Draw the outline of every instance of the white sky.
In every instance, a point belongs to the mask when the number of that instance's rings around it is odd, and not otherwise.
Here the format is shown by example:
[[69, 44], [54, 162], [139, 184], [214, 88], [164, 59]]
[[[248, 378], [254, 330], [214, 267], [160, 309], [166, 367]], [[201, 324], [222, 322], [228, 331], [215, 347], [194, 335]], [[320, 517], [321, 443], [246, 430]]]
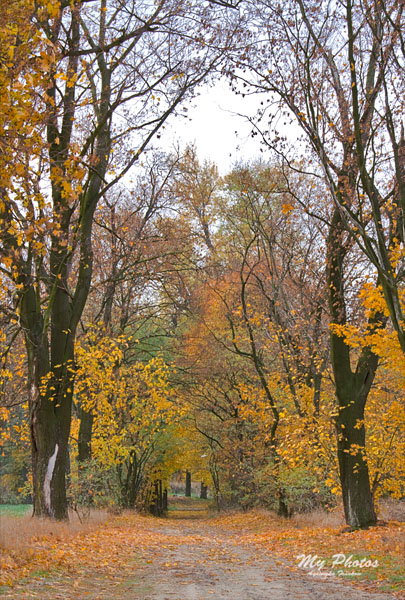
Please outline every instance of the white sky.
[[211, 88], [205, 87], [194, 101], [188, 111], [188, 119], [174, 117], [167, 127], [165, 133], [162, 137], [162, 142], [166, 148], [178, 140], [183, 148], [188, 143], [195, 143], [200, 161], [209, 159], [217, 163], [220, 173], [224, 174], [236, 161], [260, 158], [260, 145], [258, 137], [250, 138], [251, 125], [242, 117], [234, 113], [254, 115], [260, 103], [261, 97], [243, 97], [233, 93], [226, 81], [219, 81]]

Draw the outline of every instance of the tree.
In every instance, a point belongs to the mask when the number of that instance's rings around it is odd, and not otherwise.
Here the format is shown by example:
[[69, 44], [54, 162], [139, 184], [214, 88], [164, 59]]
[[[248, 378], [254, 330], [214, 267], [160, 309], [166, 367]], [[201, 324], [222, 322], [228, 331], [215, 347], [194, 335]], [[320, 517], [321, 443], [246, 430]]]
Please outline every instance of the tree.
[[[286, 398], [281, 381], [286, 375], [300, 414], [298, 387], [302, 379], [316, 380], [314, 400], [319, 405], [320, 375], [323, 362], [315, 357], [323, 331], [320, 322], [322, 301], [310, 303], [310, 279], [312, 271], [316, 272], [315, 260], [308, 246], [314, 242], [314, 231], [309, 237], [303, 222], [290, 224], [288, 210], [281, 212], [282, 203], [288, 200], [288, 192], [281, 189], [279, 171], [260, 164], [238, 169], [228, 176], [213, 202], [212, 193], [200, 193], [206, 170], [193, 160], [193, 169], [187, 168], [187, 178], [182, 178], [182, 196], [195, 206], [203, 207], [210, 220], [209, 238], [211, 242], [210, 255], [205, 257], [203, 270], [192, 290], [189, 306], [189, 318], [185, 317], [183, 358], [179, 355], [179, 363], [184, 370], [182, 379], [196, 428], [210, 440], [215, 451], [216, 461], [222, 472], [222, 495], [226, 496], [224, 484], [229, 485], [229, 495], [246, 506], [264, 497], [263, 484], [257, 477], [267, 469], [267, 481], [277, 480], [280, 468], [278, 423]], [[276, 483], [273, 491], [278, 494], [282, 514], [289, 514], [281, 488]], [[298, 327], [300, 310], [304, 314], [302, 330]], [[312, 325], [314, 330], [314, 341], [309, 332]], [[300, 301], [304, 301], [305, 308], [301, 310]]]
[[400, 457], [403, 453], [403, 412], [398, 408], [404, 385], [403, 355], [398, 339], [394, 331], [387, 328], [377, 328], [373, 326], [373, 318], [375, 314], [389, 315], [381, 288], [377, 290], [371, 282], [366, 282], [360, 292], [361, 303], [365, 315], [356, 324], [332, 325], [334, 332], [343, 338], [352, 353], [361, 354], [364, 348], [370, 348], [379, 361], [379, 367], [368, 398], [364, 413], [364, 419], [367, 426], [367, 460], [370, 473], [371, 489], [374, 499], [387, 492], [396, 497], [400, 497], [403, 464]]
[[[328, 347], [326, 342], [325, 291], [322, 279], [322, 241], [319, 229], [304, 217], [300, 217], [293, 209], [292, 189], [298, 195], [305, 194], [307, 182], [302, 178], [290, 176], [289, 187], [285, 186], [283, 174], [279, 169], [262, 164], [237, 169], [226, 178], [229, 198], [222, 214], [224, 233], [228, 237], [233, 258], [231, 264], [238, 274], [239, 284], [235, 299], [222, 296], [227, 308], [227, 317], [232, 333], [232, 349], [245, 360], [251, 361], [258, 379], [258, 385], [263, 397], [252, 410], [252, 420], [260, 418], [266, 422], [269, 431], [263, 433], [273, 454], [274, 476], [278, 481], [279, 513], [289, 515], [286, 494], [281, 481], [283, 459], [279, 450], [283, 437], [278, 431], [284, 415], [292, 409], [303, 421], [306, 416], [306, 388], [310, 388], [313, 396], [313, 420], [319, 415], [322, 381], [328, 358]], [[267, 417], [262, 406], [263, 401], [267, 408]]]
[[[93, 261], [92, 238], [94, 215], [99, 201], [134, 165], [167, 120], [202, 80], [220, 66], [227, 43], [238, 30], [229, 17], [226, 31], [215, 27], [215, 8], [197, 3], [186, 6], [176, 0], [151, 5], [147, 2], [125, 7], [114, 0], [89, 0], [91, 2], [19, 4], [25, 16], [6, 31], [7, 43], [3, 48], [18, 49], [5, 65], [3, 87], [6, 97], [13, 86], [20, 90], [15, 107], [3, 106], [2, 123], [11, 117], [10, 141], [11, 155], [5, 158], [11, 164], [1, 190], [2, 263], [15, 295], [18, 317], [24, 332], [28, 359], [29, 399], [35, 514], [63, 519], [67, 518], [66, 475], [75, 363], [74, 347], [77, 328], [89, 293]], [[25, 59], [20, 51], [21, 38], [25, 44]]]
[[[168, 430], [179, 419], [179, 407], [174, 398], [174, 392], [168, 384], [169, 370], [160, 357], [156, 357], [145, 363], [125, 360], [125, 353], [131, 340], [123, 336], [117, 339], [102, 337], [95, 331], [90, 333], [77, 349], [76, 392], [81, 398], [82, 409], [92, 416], [91, 454], [93, 462], [93, 474], [107, 472], [112, 472], [115, 485], [118, 489], [116, 501], [123, 507], [133, 508], [141, 491], [150, 484], [150, 472], [158, 461], [159, 454], [163, 446], [162, 439], [166, 441]], [[84, 468], [86, 473], [87, 464], [82, 462], [79, 466], [79, 483], [80, 481], [80, 469]], [[95, 345], [94, 338], [99, 342]]]
[[200, 165], [195, 146], [188, 146], [179, 161], [177, 174], [174, 180], [173, 189], [174, 202], [178, 204], [182, 215], [191, 225], [193, 234], [196, 238], [197, 243], [203, 244], [211, 254], [214, 250], [214, 246], [211, 232], [215, 212], [215, 208], [218, 198], [220, 180], [217, 167], [214, 163], [207, 161]]
[[[405, 138], [401, 118], [403, 113], [404, 81], [402, 68], [404, 45], [402, 24], [404, 5], [391, 0], [379, 2], [350, 1], [333, 7], [320, 7], [311, 1], [293, 0], [280, 7], [265, 1], [253, 5], [251, 15], [257, 27], [258, 35], [241, 61], [246, 67], [246, 75], [241, 78], [250, 86], [250, 92], [264, 93], [269, 106], [279, 108], [280, 112], [266, 108], [260, 111], [256, 132], [260, 132], [266, 144], [285, 156], [288, 144], [279, 117], [287, 124], [291, 117], [300, 125], [307, 151], [311, 156], [315, 177], [323, 177], [333, 203], [342, 221], [341, 227], [348, 231], [377, 273], [394, 329], [405, 353], [404, 318], [400, 295], [405, 275], [402, 264], [404, 248], [405, 174]], [[266, 115], [269, 119], [269, 128], [262, 127]]]
[[[356, 243], [374, 271], [382, 288], [392, 324], [404, 352], [403, 309], [400, 298], [404, 275], [400, 257], [403, 253], [404, 194], [403, 145], [400, 116], [403, 111], [404, 83], [400, 68], [404, 48], [401, 24], [404, 6], [393, 1], [365, 3], [361, 1], [322, 7], [310, 1], [294, 0], [279, 6], [265, 1], [249, 5], [256, 27], [248, 51], [236, 59], [245, 69], [245, 73], [234, 73], [244, 81], [249, 93], [257, 92], [265, 94], [267, 107], [262, 109], [254, 126], [255, 132], [294, 169], [309, 172], [310, 168], [304, 168], [304, 159], [288, 152], [288, 141], [282, 129], [282, 123], [297, 122], [302, 130], [302, 147], [307, 165], [313, 165], [312, 178], [323, 181], [331, 199], [327, 250], [329, 302], [332, 322], [342, 325], [348, 321], [347, 294], [344, 290], [352, 241]], [[337, 426], [339, 464], [347, 523], [353, 526], [363, 526], [375, 522], [365, 451], [364, 408], [379, 360], [370, 348], [364, 348], [353, 369], [350, 350], [341, 338], [331, 331], [332, 360], [338, 405]], [[299, 200], [308, 213], [316, 213], [318, 195]], [[369, 326], [384, 327], [384, 318], [376, 314]], [[269, 123], [263, 123], [267, 114]]]
[[[164, 333], [159, 325], [160, 311], [155, 289], [159, 282], [162, 258], [177, 254], [179, 247], [178, 240], [165, 239], [156, 226], [170, 206], [170, 196], [167, 191], [171, 183], [176, 162], [159, 152], [155, 152], [147, 158], [134, 182], [134, 190], [131, 194], [124, 188], [118, 188], [101, 202], [95, 215], [94, 262], [92, 284], [89, 294], [89, 300], [82, 317], [82, 328], [84, 335], [97, 324], [98, 335], [92, 337], [92, 344], [97, 345], [102, 337], [118, 338], [125, 334], [129, 345], [126, 355], [128, 361], [145, 360], [157, 350], [162, 350]], [[75, 395], [76, 408], [80, 417], [79, 442], [79, 462], [90, 459], [93, 414], [84, 412], [80, 396]]]

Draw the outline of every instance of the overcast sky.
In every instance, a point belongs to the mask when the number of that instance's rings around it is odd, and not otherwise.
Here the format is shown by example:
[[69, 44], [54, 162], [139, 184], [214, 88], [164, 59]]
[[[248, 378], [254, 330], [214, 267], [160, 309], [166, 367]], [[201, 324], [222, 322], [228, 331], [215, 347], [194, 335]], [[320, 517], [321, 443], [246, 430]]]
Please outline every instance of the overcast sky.
[[203, 89], [201, 94], [194, 100], [193, 105], [187, 112], [189, 119], [174, 118], [162, 139], [166, 150], [178, 138], [182, 147], [189, 143], [195, 142], [200, 160], [207, 158], [217, 163], [222, 175], [237, 161], [260, 157], [260, 147], [258, 137], [250, 138], [251, 125], [242, 117], [234, 113], [254, 115], [259, 104], [259, 99], [239, 96], [234, 94], [225, 81], [218, 81], [214, 87]]

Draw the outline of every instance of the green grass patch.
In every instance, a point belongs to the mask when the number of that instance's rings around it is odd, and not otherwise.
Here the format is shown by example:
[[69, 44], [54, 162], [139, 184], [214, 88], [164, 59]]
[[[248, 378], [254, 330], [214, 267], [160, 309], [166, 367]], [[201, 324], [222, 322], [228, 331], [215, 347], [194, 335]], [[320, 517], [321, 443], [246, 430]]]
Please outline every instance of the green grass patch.
[[198, 497], [173, 496], [169, 495], [168, 500], [169, 509], [172, 507], [181, 506], [185, 507], [196, 506], [203, 506], [208, 505], [213, 501], [209, 499], [201, 499]]
[[2, 504], [0, 507], [0, 517], [3, 515], [18, 517], [21, 517], [26, 515], [32, 513], [33, 506], [30, 504], [10, 505], [12, 504]]
[[33, 578], [48, 578], [52, 576], [52, 575], [51, 571], [47, 570], [39, 569], [30, 573], [30, 579]]
[[169, 496], [168, 503], [168, 516], [172, 519], [193, 519], [206, 517], [210, 511], [212, 502], [209, 500], [192, 497], [178, 496]]
[[5, 593], [10, 591], [10, 586], [6, 585], [0, 585], [0, 597], [4, 595], [5, 595]]

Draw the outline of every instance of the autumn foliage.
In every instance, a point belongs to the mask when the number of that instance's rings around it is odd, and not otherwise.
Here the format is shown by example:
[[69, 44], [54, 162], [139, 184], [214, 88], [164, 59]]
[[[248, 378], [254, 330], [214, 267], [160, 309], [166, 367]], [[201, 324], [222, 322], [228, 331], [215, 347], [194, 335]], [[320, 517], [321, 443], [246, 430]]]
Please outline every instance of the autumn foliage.
[[[344, 541], [372, 554], [374, 547], [396, 561], [399, 523], [377, 525], [384, 501], [404, 498], [404, 193], [405, 143], [403, 119], [403, 3], [360, 0], [326, 8], [300, 0], [287, 0], [279, 7], [267, 2], [139, 2], [127, 4], [113, 0], [58, 2], [19, 0], [3, 5], [0, 17], [0, 350], [1, 492], [4, 503], [32, 502], [35, 516], [66, 520], [73, 511], [83, 527], [94, 509], [152, 511], [176, 478], [187, 472], [216, 509], [273, 510], [288, 523], [249, 511], [248, 528], [236, 541], [283, 554], [312, 540], [319, 550], [328, 551], [340, 534], [337, 528], [300, 528], [299, 517], [312, 511], [343, 511], [350, 531]], [[264, 144], [264, 159], [236, 164], [222, 176], [211, 160], [199, 161], [197, 146], [164, 150], [157, 144], [169, 118], [178, 118], [203, 82], [226, 76], [237, 93], [263, 94], [262, 108], [249, 120]], [[131, 525], [131, 544], [152, 555], [162, 541], [149, 518], [128, 514], [85, 537], [33, 540], [33, 555], [6, 553], [6, 584], [29, 573], [34, 563], [74, 569], [97, 563], [105, 573], [115, 573]], [[298, 125], [303, 136], [290, 145], [278, 121]], [[220, 530], [240, 528], [243, 517], [220, 517], [214, 522]], [[115, 530], [114, 543], [107, 558], [101, 552]], [[387, 531], [396, 551], [391, 554], [381, 532]]]

